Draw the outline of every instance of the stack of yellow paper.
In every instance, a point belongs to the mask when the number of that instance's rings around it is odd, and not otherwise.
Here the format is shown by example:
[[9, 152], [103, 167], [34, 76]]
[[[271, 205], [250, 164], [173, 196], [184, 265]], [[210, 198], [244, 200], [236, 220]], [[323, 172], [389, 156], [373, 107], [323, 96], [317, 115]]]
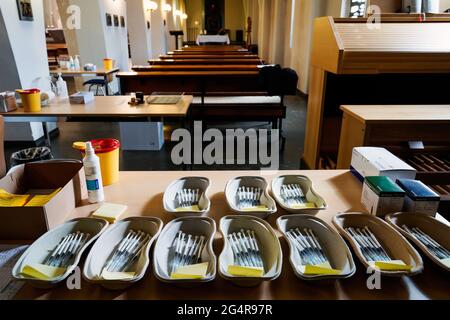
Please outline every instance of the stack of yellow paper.
[[193, 206], [185, 207], [180, 207], [175, 210], [178, 212], [201, 212], [201, 210], [199, 206], [197, 205]]
[[32, 264], [30, 265], [26, 265], [21, 272], [22, 275], [41, 280], [49, 280], [57, 278], [61, 276], [66, 272], [66, 268], [61, 268], [49, 266], [41, 264]]
[[266, 206], [262, 205], [260, 206], [250, 207], [242, 209], [242, 211], [250, 212], [254, 212], [269, 211], [269, 208]]
[[116, 222], [123, 213], [127, 210], [127, 206], [123, 205], [106, 203], [93, 213], [93, 217], [103, 219], [107, 221], [112, 224]]
[[44, 195], [37, 195], [33, 196], [31, 200], [24, 206], [28, 207], [42, 207], [46, 205], [57, 193], [61, 191], [61, 188], [58, 188], [50, 194]]
[[235, 265], [230, 265], [228, 268], [228, 273], [234, 276], [241, 277], [262, 277], [264, 274], [264, 268], [247, 267]]
[[412, 270], [412, 266], [405, 264], [403, 261], [399, 260], [394, 260], [390, 261], [379, 261], [373, 262], [370, 264], [374, 267], [384, 271], [410, 271]]
[[293, 209], [313, 209], [317, 207], [316, 204], [312, 203], [305, 203], [301, 204], [295, 204], [290, 207]]
[[339, 275], [343, 272], [341, 270], [337, 270], [332, 268], [329, 262], [326, 262], [321, 264], [315, 265], [310, 265], [300, 266], [300, 269], [304, 275]]
[[2, 189], [0, 189], [0, 207], [23, 207], [27, 202], [30, 197], [30, 195], [19, 195], [11, 194], [6, 191]]
[[171, 275], [172, 280], [173, 279], [202, 279], [206, 277], [207, 271], [209, 266], [208, 262], [203, 263], [180, 267]]
[[131, 280], [135, 278], [135, 272], [110, 272], [105, 269], [102, 271], [101, 278], [103, 278], [105, 280]]

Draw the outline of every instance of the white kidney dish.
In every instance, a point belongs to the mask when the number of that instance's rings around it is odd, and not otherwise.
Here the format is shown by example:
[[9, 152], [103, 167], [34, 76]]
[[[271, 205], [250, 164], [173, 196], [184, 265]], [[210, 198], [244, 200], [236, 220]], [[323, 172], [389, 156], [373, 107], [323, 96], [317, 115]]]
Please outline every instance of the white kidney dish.
[[[118, 222], [107, 230], [97, 241], [91, 250], [86, 260], [83, 272], [84, 278], [89, 282], [98, 284], [108, 289], [123, 289], [137, 282], [143, 278], [147, 270], [150, 263], [150, 259], [149, 255], [152, 244], [157, 238], [162, 230], [163, 224], [160, 219], [151, 217], [133, 217]], [[109, 279], [103, 279], [102, 274], [105, 265], [118, 246], [131, 230], [136, 231], [141, 231], [149, 235], [150, 238], [143, 248], [139, 256], [126, 272], [130, 273], [134, 273], [133, 277]]]
[[[305, 214], [317, 214], [318, 212], [327, 208], [327, 205], [325, 201], [313, 188], [313, 183], [308, 177], [300, 175], [286, 175], [275, 178], [272, 182], [272, 192], [276, 201], [282, 208], [291, 213], [298, 214], [302, 213]], [[308, 207], [295, 207], [290, 205], [283, 199], [281, 190], [283, 185], [299, 185], [302, 190], [307, 202], [314, 205], [312, 208]]]
[[[240, 177], [232, 179], [228, 182], [225, 190], [225, 194], [227, 202], [230, 208], [235, 212], [242, 215], [249, 215], [264, 219], [273, 214], [277, 212], [276, 201], [268, 194], [268, 183], [264, 178], [260, 177], [254, 177], [249, 176], [245, 177]], [[238, 203], [238, 189], [242, 187], [249, 187], [258, 188], [262, 190], [263, 192], [260, 198], [261, 205], [265, 209], [261, 209], [256, 208], [251, 210], [243, 210], [239, 208]]]

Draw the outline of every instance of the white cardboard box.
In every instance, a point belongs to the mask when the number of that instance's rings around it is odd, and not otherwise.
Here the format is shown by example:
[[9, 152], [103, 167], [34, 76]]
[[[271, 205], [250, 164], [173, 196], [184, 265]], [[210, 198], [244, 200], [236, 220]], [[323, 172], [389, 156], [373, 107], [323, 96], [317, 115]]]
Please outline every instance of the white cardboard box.
[[160, 151], [164, 144], [164, 131], [162, 122], [121, 122], [120, 125], [121, 145], [121, 149], [127, 151]]
[[398, 179], [415, 179], [417, 173], [415, 169], [394, 155], [384, 148], [364, 147], [357, 147], [353, 151], [350, 171], [362, 182], [364, 181], [365, 177], [372, 176], [386, 176], [390, 178], [394, 181]]

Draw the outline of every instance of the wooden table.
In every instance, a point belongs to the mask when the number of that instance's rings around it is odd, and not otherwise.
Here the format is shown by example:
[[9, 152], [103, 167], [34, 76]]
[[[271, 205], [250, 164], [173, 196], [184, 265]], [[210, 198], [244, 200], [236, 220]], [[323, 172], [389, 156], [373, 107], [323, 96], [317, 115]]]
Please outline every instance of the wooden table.
[[450, 105], [353, 105], [351, 106], [342, 106], [341, 109], [344, 113], [343, 118], [337, 165], [339, 169], [348, 169], [350, 166], [353, 148], [363, 146], [372, 146], [387, 145], [395, 147], [410, 141], [423, 141], [437, 143], [450, 142]]
[[177, 118], [186, 119], [194, 96], [185, 95], [179, 103], [175, 105], [150, 105], [146, 104], [139, 106], [131, 106], [127, 103], [131, 100], [130, 96], [100, 96], [94, 97], [94, 101], [86, 105], [80, 104], [70, 104], [69, 99], [60, 100], [59, 98], [48, 106], [42, 107], [42, 111], [33, 113], [25, 112], [23, 108], [8, 113], [0, 112], [0, 115], [4, 116], [6, 122], [17, 122], [24, 118], [32, 118], [42, 122], [47, 144], [50, 145], [50, 139], [46, 124], [50, 120], [69, 117], [74, 118], [82, 118], [89, 117], [102, 119], [106, 117], [129, 118], [143, 117], [146, 118]]
[[[109, 70], [99, 69], [95, 71], [77, 70], [73, 70], [63, 69], [57, 68], [59, 69], [51, 69], [50, 72], [55, 75], [61, 73], [63, 77], [66, 76], [100, 76], [104, 78], [106, 84], [112, 81], [112, 78], [113, 74], [117, 73], [121, 70], [118, 68], [114, 68]], [[105, 94], [109, 96], [109, 89], [107, 85], [105, 87]]]
[[[409, 278], [381, 278], [381, 290], [368, 290], [366, 286], [367, 276], [361, 264], [357, 261], [357, 273], [351, 278], [339, 281], [319, 282], [307, 282], [296, 278], [288, 261], [288, 247], [285, 239], [280, 239], [284, 255], [282, 274], [278, 279], [255, 288], [244, 288], [238, 287], [224, 280], [219, 276], [211, 283], [194, 288], [181, 288], [160, 282], [155, 277], [150, 267], [145, 278], [127, 290], [119, 291], [110, 291], [82, 281], [82, 290], [68, 290], [64, 285], [50, 290], [37, 290], [26, 284], [15, 299], [84, 299], [88, 300], [103, 299], [138, 299], [142, 300], [189, 299], [224, 299], [228, 300], [267, 299], [308, 299], [312, 300], [329, 299], [333, 300], [350, 299], [450, 299], [450, 277], [425, 259], [425, 270], [422, 274]], [[178, 172], [121, 172], [119, 183], [105, 188], [106, 201], [128, 205], [128, 209], [123, 217], [134, 216], [154, 216], [162, 218], [166, 224], [173, 218], [163, 212], [162, 203], [163, 192], [170, 182], [181, 177]], [[329, 208], [317, 215], [328, 223], [337, 212], [351, 212], [363, 210], [360, 203], [361, 185], [348, 171], [291, 171], [278, 174], [304, 174], [312, 179], [317, 190], [327, 201]], [[259, 175], [261, 172], [233, 172], [221, 171], [219, 172], [193, 172], [186, 175], [208, 177], [213, 181], [210, 194], [212, 204], [210, 216], [217, 222], [224, 216], [232, 214], [225, 201], [223, 192], [228, 179], [244, 175]], [[99, 205], [86, 205], [75, 210], [71, 217], [86, 217]], [[218, 232], [214, 244], [215, 254], [219, 255], [223, 247], [223, 240]], [[279, 212], [268, 220], [272, 226], [276, 227], [276, 218], [287, 213], [279, 208]], [[269, 182], [275, 176], [266, 176]]]

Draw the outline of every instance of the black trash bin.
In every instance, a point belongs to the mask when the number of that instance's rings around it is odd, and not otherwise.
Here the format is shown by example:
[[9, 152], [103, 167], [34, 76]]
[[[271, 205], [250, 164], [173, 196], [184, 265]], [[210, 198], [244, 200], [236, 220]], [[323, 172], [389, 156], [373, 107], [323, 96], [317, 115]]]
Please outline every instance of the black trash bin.
[[48, 160], [52, 160], [53, 156], [50, 148], [46, 147], [37, 147], [35, 148], [31, 148], [19, 151], [12, 154], [11, 159], [11, 167], [23, 164], [40, 161]]

